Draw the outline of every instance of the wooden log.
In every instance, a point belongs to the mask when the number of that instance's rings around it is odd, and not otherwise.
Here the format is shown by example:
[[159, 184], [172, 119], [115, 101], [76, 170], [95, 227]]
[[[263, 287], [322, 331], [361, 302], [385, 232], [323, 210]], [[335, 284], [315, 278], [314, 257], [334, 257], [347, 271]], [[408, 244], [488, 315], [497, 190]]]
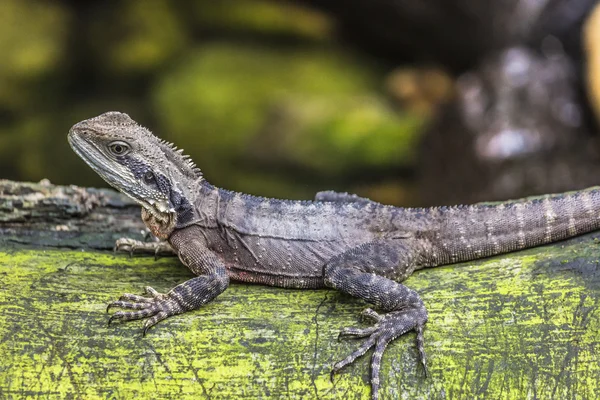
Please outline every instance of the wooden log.
[[[0, 195], [2, 236], [11, 229], [11, 240], [0, 240], [0, 398], [99, 399], [161, 398], [191, 399], [368, 398], [369, 358], [363, 357], [330, 382], [330, 367], [358, 346], [361, 341], [336, 341], [338, 331], [345, 326], [361, 326], [358, 315], [366, 303], [331, 290], [303, 291], [233, 283], [218, 299], [199, 310], [164, 320], [142, 337], [140, 321], [107, 326], [106, 304], [125, 292], [140, 293], [147, 284], [164, 292], [193, 275], [174, 258], [131, 257], [93, 249], [91, 244], [105, 243], [109, 235], [100, 232], [96, 240], [94, 230], [108, 225], [111, 235], [131, 228], [119, 228], [137, 213], [131, 204], [125, 206], [102, 202], [83, 211], [74, 205], [85, 204], [83, 193], [99, 193], [94, 190], [46, 186], [47, 200], [21, 207], [34, 225], [8, 214], [6, 204], [28, 198], [37, 185], [2, 182], [4, 188]], [[484, 260], [419, 271], [405, 282], [422, 295], [431, 315], [425, 334], [430, 376], [426, 378], [418, 363], [413, 332], [400, 338], [388, 347], [382, 366], [382, 398], [495, 398], [600, 399], [600, 263], [599, 232], [568, 241]], [[111, 191], [99, 191], [108, 198], [124, 200]], [[59, 221], [71, 230], [50, 230]], [[61, 232], [67, 232], [66, 247], [60, 247]], [[48, 229], [47, 236], [34, 233], [35, 229]], [[122, 219], [108, 222], [115, 211]], [[19, 239], [22, 231], [30, 236]]]
[[105, 189], [83, 188], [75, 186], [55, 186], [46, 181], [38, 183], [28, 183], [0, 180], [0, 247], [16, 244], [44, 247], [75, 248], [84, 248], [102, 250], [112, 249], [116, 239], [125, 236], [143, 240], [145, 227], [140, 218], [140, 207], [127, 197], [112, 190]]

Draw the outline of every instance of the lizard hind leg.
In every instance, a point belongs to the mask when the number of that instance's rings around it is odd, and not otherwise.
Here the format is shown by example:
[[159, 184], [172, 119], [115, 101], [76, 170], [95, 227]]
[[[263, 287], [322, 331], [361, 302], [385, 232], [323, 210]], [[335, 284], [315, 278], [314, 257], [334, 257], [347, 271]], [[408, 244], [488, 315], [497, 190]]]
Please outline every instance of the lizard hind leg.
[[[325, 267], [325, 284], [371, 303], [388, 313], [379, 314], [367, 308], [362, 314], [375, 322], [373, 326], [366, 328], [345, 328], [339, 336], [366, 337], [365, 341], [357, 350], [333, 366], [332, 376], [346, 366], [350, 364], [363, 355], [372, 347], [375, 347], [371, 360], [371, 377], [372, 399], [377, 399], [380, 382], [379, 374], [382, 356], [388, 344], [398, 337], [412, 330], [417, 331], [417, 345], [421, 362], [426, 371], [426, 365], [423, 341], [423, 329], [428, 317], [423, 301], [415, 291], [382, 275], [400, 276], [404, 277], [414, 269], [405, 267], [412, 264], [410, 247], [400, 241], [376, 241], [360, 246], [332, 259]], [[394, 268], [403, 270], [394, 273]]]

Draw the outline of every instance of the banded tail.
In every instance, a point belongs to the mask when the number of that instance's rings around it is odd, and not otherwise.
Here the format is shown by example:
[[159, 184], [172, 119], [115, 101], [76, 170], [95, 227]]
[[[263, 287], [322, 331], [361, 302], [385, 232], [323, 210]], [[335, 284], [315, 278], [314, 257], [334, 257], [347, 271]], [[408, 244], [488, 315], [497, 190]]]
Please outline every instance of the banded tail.
[[434, 247], [433, 262], [437, 265], [480, 258], [537, 246], [558, 241], [600, 229], [600, 187], [593, 187], [584, 190], [524, 199], [496, 204], [478, 204], [470, 206], [439, 208], [440, 228], [433, 243]]

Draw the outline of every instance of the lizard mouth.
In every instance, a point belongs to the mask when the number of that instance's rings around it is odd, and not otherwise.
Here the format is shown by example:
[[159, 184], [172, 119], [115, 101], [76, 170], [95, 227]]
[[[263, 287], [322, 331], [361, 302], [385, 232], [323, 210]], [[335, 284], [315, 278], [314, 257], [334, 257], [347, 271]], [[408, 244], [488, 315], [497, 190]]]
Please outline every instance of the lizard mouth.
[[126, 174], [117, 178], [114, 169], [115, 168], [114, 163], [111, 163], [101, 160], [105, 158], [102, 153], [95, 146], [80, 138], [70, 132], [68, 136], [68, 141], [71, 147], [76, 154], [108, 183], [119, 190], [126, 194], [129, 194], [122, 189], [123, 183], [126, 179]]

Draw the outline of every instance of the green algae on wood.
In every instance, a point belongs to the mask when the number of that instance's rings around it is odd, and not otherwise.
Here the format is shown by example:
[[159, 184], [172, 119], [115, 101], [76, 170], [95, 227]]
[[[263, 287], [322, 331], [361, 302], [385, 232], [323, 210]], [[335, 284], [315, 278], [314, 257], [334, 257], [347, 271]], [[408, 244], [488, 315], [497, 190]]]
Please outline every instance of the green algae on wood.
[[[0, 337], [0, 398], [224, 398], [365, 398], [369, 395], [367, 357], [362, 358], [330, 382], [330, 366], [358, 346], [359, 341], [336, 341], [337, 334], [342, 327], [360, 324], [358, 316], [365, 303], [330, 290], [304, 291], [236, 284], [203, 309], [164, 320], [142, 338], [140, 321], [107, 326], [106, 304], [126, 292], [140, 293], [146, 284], [164, 292], [192, 275], [175, 258], [153, 259], [95, 252], [23, 249], [0, 251]], [[562, 243], [481, 261], [420, 271], [405, 282], [420, 292], [431, 313], [425, 334], [430, 376], [426, 379], [416, 357], [413, 334], [405, 335], [390, 346], [382, 362], [382, 398], [598, 398], [600, 377], [599, 250], [595, 234]]]

